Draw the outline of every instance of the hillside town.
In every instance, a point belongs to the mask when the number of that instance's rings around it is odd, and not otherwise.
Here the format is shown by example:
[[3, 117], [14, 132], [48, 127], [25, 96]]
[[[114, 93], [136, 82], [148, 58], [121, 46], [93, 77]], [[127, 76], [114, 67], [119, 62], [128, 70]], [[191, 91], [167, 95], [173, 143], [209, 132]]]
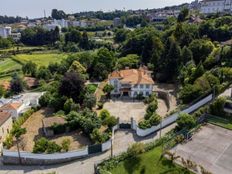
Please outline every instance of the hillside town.
[[[232, 117], [232, 0], [205, 0], [182, 3], [176, 2], [176, 6], [165, 2], [165, 6], [158, 8], [158, 1], [151, 7], [146, 9], [120, 10], [105, 11], [101, 10], [90, 10], [73, 12], [56, 9], [56, 4], [51, 11], [44, 7], [50, 2], [45, 2], [40, 17], [35, 18], [31, 17], [12, 16], [0, 13], [0, 173], [31, 174], [194, 174], [230, 174], [232, 170]], [[30, 5], [23, 0], [22, 5]], [[136, 0], [136, 4], [141, 3]]]

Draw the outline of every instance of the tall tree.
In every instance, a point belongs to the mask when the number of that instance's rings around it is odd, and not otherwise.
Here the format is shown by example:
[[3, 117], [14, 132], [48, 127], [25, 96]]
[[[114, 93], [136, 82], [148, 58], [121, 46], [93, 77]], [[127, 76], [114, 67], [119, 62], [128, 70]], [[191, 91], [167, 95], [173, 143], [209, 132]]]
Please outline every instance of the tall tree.
[[64, 76], [62, 80], [59, 88], [59, 92], [60, 94], [71, 98], [76, 102], [82, 102], [83, 98], [83, 96], [80, 96], [83, 94], [84, 88], [84, 81], [78, 73], [74, 72], [67, 72]]
[[11, 93], [12, 92], [15, 94], [17, 94], [23, 91], [23, 83], [22, 79], [18, 76], [19, 75], [15, 73], [12, 77], [10, 84]]

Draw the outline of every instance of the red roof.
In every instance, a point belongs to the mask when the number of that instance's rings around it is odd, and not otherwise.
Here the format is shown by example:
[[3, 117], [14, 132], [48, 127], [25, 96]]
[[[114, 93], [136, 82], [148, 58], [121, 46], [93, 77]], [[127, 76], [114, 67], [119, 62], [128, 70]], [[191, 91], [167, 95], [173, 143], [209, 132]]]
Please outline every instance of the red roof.
[[154, 84], [154, 82], [152, 78], [150, 76], [149, 71], [143, 68], [139, 68], [141, 69], [128, 69], [119, 71], [115, 71], [110, 74], [109, 79], [118, 78], [119, 78], [122, 83], [139, 84]]
[[16, 110], [23, 104], [21, 103], [9, 103], [4, 105], [0, 108], [0, 110]]
[[0, 126], [2, 126], [11, 116], [12, 115], [8, 112], [0, 111]]

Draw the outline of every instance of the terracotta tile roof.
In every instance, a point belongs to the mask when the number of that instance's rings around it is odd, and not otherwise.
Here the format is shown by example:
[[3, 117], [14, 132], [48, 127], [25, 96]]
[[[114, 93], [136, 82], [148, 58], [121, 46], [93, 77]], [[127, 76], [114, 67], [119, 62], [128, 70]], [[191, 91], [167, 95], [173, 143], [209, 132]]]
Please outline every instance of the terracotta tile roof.
[[11, 116], [12, 115], [8, 112], [0, 111], [0, 126], [2, 126]]
[[23, 104], [21, 103], [17, 102], [19, 103], [10, 103], [3, 105], [0, 109], [1, 110], [16, 110]]
[[154, 82], [153, 80], [148, 73], [148, 71], [146, 69], [142, 68], [138, 69], [128, 69], [119, 71], [115, 71], [110, 74], [109, 79], [118, 78], [120, 79], [121, 83], [139, 84], [154, 84]]
[[43, 126], [46, 128], [48, 128], [54, 125], [55, 124], [61, 124], [62, 125], [66, 123], [67, 121], [62, 117], [54, 116], [52, 117], [48, 117], [43, 119]]

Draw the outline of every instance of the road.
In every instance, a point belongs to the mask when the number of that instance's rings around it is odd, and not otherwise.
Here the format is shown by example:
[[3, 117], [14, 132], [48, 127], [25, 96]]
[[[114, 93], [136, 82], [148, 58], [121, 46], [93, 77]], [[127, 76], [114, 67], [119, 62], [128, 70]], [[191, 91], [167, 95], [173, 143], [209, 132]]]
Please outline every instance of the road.
[[[93, 174], [94, 172], [94, 164], [107, 158], [110, 156], [110, 151], [98, 155], [83, 159], [68, 163], [56, 165], [44, 166], [26, 166], [8, 165], [4, 165], [0, 162], [0, 174], [46, 174], [50, 172], [56, 172], [56, 174]], [[115, 136], [113, 148], [113, 154], [116, 155], [121, 154], [119, 153], [125, 152], [130, 145], [137, 142], [142, 142], [146, 143], [151, 142], [159, 138], [159, 133], [155, 133], [147, 137], [143, 138], [139, 137], [131, 130], [120, 130], [115, 133]], [[162, 130], [162, 135], [163, 135], [168, 132], [175, 127], [175, 123]]]

